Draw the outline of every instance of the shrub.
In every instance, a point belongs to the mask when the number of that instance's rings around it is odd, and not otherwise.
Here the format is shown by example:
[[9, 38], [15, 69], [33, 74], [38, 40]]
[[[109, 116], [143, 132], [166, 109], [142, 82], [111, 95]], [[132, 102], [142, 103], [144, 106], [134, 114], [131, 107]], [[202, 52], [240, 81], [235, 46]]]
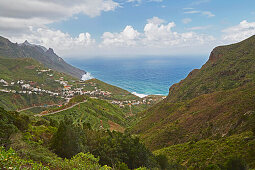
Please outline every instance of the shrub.
[[230, 159], [226, 161], [225, 166], [226, 169], [229, 170], [244, 170], [248, 169], [246, 167], [246, 163], [241, 159], [237, 157], [234, 157], [230, 158]]

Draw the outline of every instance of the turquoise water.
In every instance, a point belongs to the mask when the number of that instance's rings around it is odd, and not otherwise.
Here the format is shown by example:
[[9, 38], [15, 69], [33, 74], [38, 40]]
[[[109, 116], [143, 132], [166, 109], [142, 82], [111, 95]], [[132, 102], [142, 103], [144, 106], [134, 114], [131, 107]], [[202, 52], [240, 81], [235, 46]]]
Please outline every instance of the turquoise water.
[[97, 59], [81, 59], [77, 60], [71, 59], [67, 59], [67, 63], [68, 62], [73, 65], [90, 73], [92, 76], [105, 82], [122, 88], [134, 93], [147, 95], [152, 94], [156, 94], [167, 95], [170, 86], [178, 82], [183, 79], [187, 76], [189, 72], [196, 68], [200, 68], [205, 62], [207, 58], [198, 57], [188, 58], [181, 58], [153, 57], [145, 57], [143, 58], [119, 59], [107, 59], [103, 58]]

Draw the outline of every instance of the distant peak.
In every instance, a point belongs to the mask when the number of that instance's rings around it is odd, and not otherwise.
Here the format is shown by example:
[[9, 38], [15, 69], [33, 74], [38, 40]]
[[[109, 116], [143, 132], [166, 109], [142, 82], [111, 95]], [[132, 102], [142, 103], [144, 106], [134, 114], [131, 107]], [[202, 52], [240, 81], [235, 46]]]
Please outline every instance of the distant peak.
[[50, 48], [45, 52], [48, 54], [52, 54], [56, 55], [53, 49], [51, 48]]
[[50, 48], [46, 51], [49, 53], [54, 53], [54, 50], [51, 48]]
[[23, 44], [23, 45], [32, 46], [32, 44], [30, 44], [26, 39]]

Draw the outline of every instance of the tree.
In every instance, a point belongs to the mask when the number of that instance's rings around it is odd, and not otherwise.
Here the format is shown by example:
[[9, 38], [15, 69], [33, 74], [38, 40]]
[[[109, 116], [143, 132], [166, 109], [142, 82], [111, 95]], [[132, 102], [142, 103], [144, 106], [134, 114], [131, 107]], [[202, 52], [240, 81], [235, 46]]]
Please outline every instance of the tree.
[[52, 147], [51, 147], [56, 154], [63, 158], [70, 158], [75, 155], [83, 151], [82, 136], [82, 129], [73, 125], [73, 122], [71, 118], [65, 117], [63, 121], [61, 121], [58, 129], [56, 133], [57, 134], [54, 134], [52, 141]]

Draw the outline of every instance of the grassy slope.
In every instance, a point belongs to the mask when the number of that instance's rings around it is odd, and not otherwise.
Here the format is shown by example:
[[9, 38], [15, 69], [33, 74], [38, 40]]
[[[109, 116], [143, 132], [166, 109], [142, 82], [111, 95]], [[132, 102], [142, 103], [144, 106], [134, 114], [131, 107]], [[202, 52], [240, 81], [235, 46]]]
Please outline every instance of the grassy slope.
[[90, 79], [92, 80], [88, 80], [83, 84], [87, 85], [84, 87], [84, 90], [94, 90], [94, 88], [90, 86], [89, 82], [94, 83], [95, 83], [97, 87], [103, 91], [107, 91], [112, 93], [111, 98], [108, 99], [121, 100], [140, 100], [140, 98], [125, 90], [115, 86], [108, 84], [97, 79]]
[[[59, 72], [52, 71], [49, 73], [54, 75], [50, 77], [46, 74], [48, 73], [38, 74], [37, 70], [47, 69], [34, 60], [29, 58], [20, 58], [16, 59], [0, 57], [0, 79], [3, 79], [10, 83], [12, 81], [16, 82], [19, 80], [32, 81], [37, 83], [35, 84], [46, 90], [57, 90], [62, 88], [62, 86], [53, 80], [58, 79], [63, 76], [65, 80], [75, 80], [77, 79]], [[31, 106], [34, 104], [57, 103], [63, 99], [56, 97], [52, 97], [48, 95], [38, 96], [40, 95], [17, 94], [0, 92], [0, 105], [8, 110], [17, 110], [15, 109]], [[16, 84], [13, 86], [7, 89], [22, 90]], [[4, 86], [0, 88], [5, 88]]]
[[241, 86], [249, 82], [255, 82], [255, 36], [250, 38], [239, 43], [225, 46], [217, 47], [213, 50], [207, 63], [199, 70], [198, 69], [194, 70], [183, 80], [181, 82], [174, 85], [170, 88], [168, 97], [167, 98], [168, 102], [176, 102], [193, 98], [203, 94], [206, 94], [221, 90], [233, 89]]
[[109, 124], [109, 120], [123, 127], [127, 126], [126, 125], [125, 121], [125, 113], [117, 106], [111, 104], [105, 101], [97, 99], [93, 99], [89, 98], [86, 102], [72, 108], [68, 110], [62, 111], [62, 112], [51, 115], [46, 116], [46, 117], [54, 119], [58, 121], [63, 119], [65, 115], [66, 116], [71, 116], [77, 124], [81, 121], [83, 123], [90, 123], [93, 129], [99, 129], [101, 124], [100, 125], [100, 121], [101, 119], [104, 127], [105, 128], [110, 128]]
[[39, 96], [41, 95], [30, 94], [32, 95], [26, 94], [18, 94], [6, 93], [0, 92], [0, 106], [6, 109], [7, 110], [18, 110], [32, 106], [35, 104], [36, 105], [51, 104], [63, 102], [63, 98], [62, 100], [61, 98], [47, 95]]
[[181, 164], [190, 168], [201, 169], [212, 163], [221, 165], [232, 156], [236, 156], [245, 160], [248, 164], [250, 168], [255, 168], [254, 160], [255, 154], [255, 144], [254, 137], [250, 131], [255, 132], [255, 49], [255, 36], [236, 44], [225, 46], [215, 48], [211, 54], [210, 58], [206, 64], [199, 70], [194, 70], [183, 80], [179, 83], [174, 85], [170, 88], [168, 97], [163, 101], [157, 104], [144, 112], [140, 113], [142, 120], [131, 129], [132, 132], [138, 135], [144, 140], [145, 144], [153, 150], [161, 149], [154, 153], [165, 154], [168, 158], [169, 162]]
[[53, 74], [53, 77], [48, 77], [47, 73], [37, 74], [39, 73], [35, 70], [42, 70], [47, 69], [46, 67], [34, 60], [30, 58], [19, 58], [15, 59], [9, 58], [0, 57], [0, 78], [2, 78], [7, 81], [15, 81], [22, 80], [33, 81], [37, 83], [38, 85], [42, 85], [43, 84], [42, 88], [52, 90], [57, 89], [61, 87], [58, 82], [53, 81], [60, 78], [60, 77], [64, 77], [64, 79], [73, 80], [77, 80], [77, 79], [62, 73], [59, 73], [55, 71], [51, 71], [50, 74]]
[[161, 154], [167, 155], [169, 162], [173, 163], [177, 163], [182, 165], [186, 167], [197, 169], [203, 169], [211, 164], [218, 165], [224, 165], [225, 162], [233, 157], [233, 156], [245, 160], [249, 168], [255, 167], [255, 138], [250, 131], [240, 134], [222, 138], [218, 140], [212, 140], [208, 139], [195, 142], [190, 142], [182, 144], [174, 145], [154, 152], [156, 155]]
[[152, 149], [159, 149], [174, 144], [182, 143], [187, 141], [204, 139], [210, 137], [222, 136], [254, 129], [255, 127], [255, 88], [254, 84], [250, 84], [233, 90], [215, 92], [213, 93], [200, 96], [188, 101], [180, 103], [169, 103], [164, 101], [149, 109], [141, 114], [144, 116], [143, 120], [133, 127], [133, 132], [139, 134], [148, 146]]
[[[215, 48], [211, 54], [210, 58], [206, 64], [199, 70], [192, 71], [187, 77], [179, 83], [172, 86], [168, 96], [165, 100], [144, 112], [139, 115], [144, 118], [136, 125], [132, 129], [133, 132], [139, 134], [152, 149], [157, 149], [174, 144], [182, 143], [194, 139], [198, 140], [208, 138], [208, 137], [229, 135], [230, 133], [248, 130], [242, 128], [244, 122], [254, 121], [255, 103], [255, 87], [254, 83], [255, 79], [255, 36], [250, 38], [239, 43]], [[254, 122], [246, 125], [248, 129], [254, 128]]]

